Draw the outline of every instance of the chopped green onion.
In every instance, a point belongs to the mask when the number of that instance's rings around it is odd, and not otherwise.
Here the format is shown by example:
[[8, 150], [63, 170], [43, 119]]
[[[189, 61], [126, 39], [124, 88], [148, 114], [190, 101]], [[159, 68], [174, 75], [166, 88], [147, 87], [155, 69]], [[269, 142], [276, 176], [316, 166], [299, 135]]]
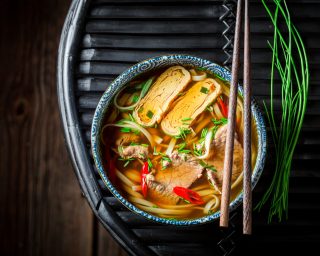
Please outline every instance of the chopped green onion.
[[165, 156], [162, 156], [162, 159], [169, 162], [173, 162], [172, 161], [169, 157]]
[[123, 166], [123, 167], [127, 167], [130, 163], [131, 162], [135, 160], [135, 158], [124, 158], [120, 157], [119, 159], [118, 157], [118, 160], [123, 161], [125, 161], [124, 165]]
[[205, 168], [206, 169], [208, 169], [214, 172], [217, 172], [216, 168], [212, 165], [210, 165], [202, 160], [199, 161], [199, 162], [201, 166]]
[[201, 88], [200, 92], [206, 94], [208, 94], [209, 90], [209, 89], [205, 87], [201, 87]]
[[118, 146], [118, 150], [119, 154], [122, 154], [123, 152], [123, 146]]
[[145, 158], [145, 154], [141, 153], [138, 154], [143, 158]]
[[153, 155], [159, 155], [159, 154], [156, 149], [156, 146], [154, 146], [154, 150]]
[[184, 150], [180, 150], [179, 153], [189, 154], [191, 151], [192, 150], [182, 149]]
[[[116, 108], [120, 110], [121, 111], [127, 111], [132, 110], [136, 107], [138, 103], [145, 95], [149, 89], [152, 84], [152, 82], [154, 78], [152, 77], [143, 83], [141, 92], [140, 93], [138, 100], [133, 104], [130, 106], [120, 106], [117, 101], [119, 96], [124, 89], [127, 89], [127, 87], [125, 87], [116, 94], [113, 101]], [[138, 113], [140, 110], [139, 108]]]
[[206, 128], [203, 128], [201, 134], [201, 138], [205, 138], [208, 132], [208, 128], [204, 127]]
[[149, 157], [147, 160], [149, 168], [149, 169], [153, 168], [153, 165]]
[[134, 103], [137, 103], [139, 100], [139, 96], [135, 94], [132, 99], [133, 104]]
[[146, 114], [148, 118], [152, 119], [152, 118], [154, 114], [152, 111], [148, 110], [147, 114]]
[[190, 201], [187, 200], [181, 197], [179, 198], [182, 199], [185, 203], [190, 204]]
[[227, 124], [228, 120], [227, 118], [220, 118], [222, 119], [217, 120], [219, 119], [212, 119], [212, 122], [216, 125], [223, 125]]
[[135, 120], [132, 115], [131, 113], [128, 113], [130, 120], [131, 121], [135, 122]]
[[176, 145], [178, 146], [178, 150], [181, 150], [185, 148], [187, 144], [184, 142], [183, 143]]
[[187, 128], [183, 128], [179, 127], [180, 134], [174, 138], [180, 139], [178, 138], [180, 138], [184, 140], [185, 140], [187, 135], [191, 133], [191, 130]]
[[206, 110], [211, 113], [212, 111], [213, 113], [213, 106], [208, 106], [207, 105]]
[[128, 166], [129, 165], [131, 161], [129, 159], [128, 162], [127, 160], [123, 166], [124, 167]]
[[182, 118], [181, 121], [183, 122], [192, 120], [192, 118], [188, 117], [186, 118]]
[[226, 79], [217, 74], [214, 74], [215, 77], [225, 82], [228, 82]]
[[126, 133], [130, 133], [131, 132], [131, 128], [125, 127], [123, 127], [119, 130], [122, 132]]

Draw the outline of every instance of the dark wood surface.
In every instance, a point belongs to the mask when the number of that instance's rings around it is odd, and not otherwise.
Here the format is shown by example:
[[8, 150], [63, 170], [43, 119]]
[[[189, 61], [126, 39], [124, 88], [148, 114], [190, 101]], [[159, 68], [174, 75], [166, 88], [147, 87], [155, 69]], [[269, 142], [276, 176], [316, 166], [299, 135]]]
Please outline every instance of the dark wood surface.
[[124, 251], [119, 247], [94, 217], [86, 201], [82, 196], [67, 153], [63, 138], [56, 95], [56, 66], [57, 52], [61, 30], [71, 0], [33, 0], [29, 1], [21, 0], [16, 1], [2, 0], [0, 11], [0, 77], [1, 81], [0, 106], [0, 255], [110, 255], [114, 256], [125, 255]]

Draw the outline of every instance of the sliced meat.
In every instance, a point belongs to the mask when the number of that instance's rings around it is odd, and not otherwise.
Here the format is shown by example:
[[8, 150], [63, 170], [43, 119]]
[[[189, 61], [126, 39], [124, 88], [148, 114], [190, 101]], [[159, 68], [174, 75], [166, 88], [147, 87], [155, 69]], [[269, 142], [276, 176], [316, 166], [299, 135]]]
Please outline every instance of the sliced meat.
[[121, 150], [119, 150], [119, 153], [121, 157], [125, 159], [132, 158], [146, 159], [148, 155], [148, 148], [144, 146], [138, 145], [131, 145], [129, 146], [125, 146], [121, 147]]
[[161, 74], [149, 90], [147, 94], [139, 103], [136, 107], [133, 113], [134, 118], [140, 125], [145, 126], [153, 126], [156, 122], [160, 122], [160, 121], [172, 102], [178, 95], [187, 85], [191, 81], [191, 76], [189, 72], [184, 67], [180, 66], [175, 66], [168, 68], [165, 72]]
[[[208, 178], [212, 184], [215, 188], [217, 190], [221, 193], [223, 177], [223, 170], [224, 162], [225, 150], [227, 131], [227, 124], [219, 128], [211, 145], [211, 150], [213, 152], [206, 161], [208, 165], [213, 165], [218, 172], [214, 172], [210, 170], [207, 170], [207, 174]], [[243, 170], [243, 150], [242, 146], [238, 140], [237, 134], [235, 134], [234, 145], [233, 165], [232, 170], [232, 183], [237, 179]]]
[[135, 143], [139, 142], [140, 137], [137, 135], [133, 133], [126, 133], [118, 132], [116, 135], [116, 136], [118, 139], [116, 141], [116, 146], [126, 146], [131, 144], [129, 143]]
[[179, 154], [175, 150], [170, 157], [172, 164], [167, 169], [159, 171], [154, 175], [150, 173], [147, 177], [147, 182], [149, 189], [148, 193], [151, 199], [157, 202], [161, 202], [165, 204], [176, 204], [180, 198], [172, 191], [175, 186], [180, 186], [185, 188], [189, 188], [195, 181], [201, 177], [203, 172], [204, 168], [199, 164], [197, 159], [191, 156], [184, 154]]
[[[188, 129], [199, 115], [204, 111], [206, 107], [214, 101], [221, 93], [221, 85], [215, 80], [211, 78], [207, 78], [194, 84], [178, 102], [174, 105], [172, 109], [163, 119], [161, 123], [161, 127], [163, 131], [167, 134], [171, 136], [178, 136], [182, 129]], [[186, 124], [186, 120], [188, 120]]]

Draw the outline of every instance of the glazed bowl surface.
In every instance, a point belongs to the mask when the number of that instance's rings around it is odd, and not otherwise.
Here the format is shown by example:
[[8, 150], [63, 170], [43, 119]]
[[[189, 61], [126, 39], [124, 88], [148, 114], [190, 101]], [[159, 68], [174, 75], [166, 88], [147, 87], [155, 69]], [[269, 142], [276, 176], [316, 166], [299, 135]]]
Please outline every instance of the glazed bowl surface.
[[[161, 68], [177, 65], [192, 67], [204, 68], [229, 82], [231, 81], [231, 74], [227, 69], [207, 60], [198, 57], [187, 55], [176, 54], [172, 55], [159, 56], [142, 61], [132, 66], [117, 77], [109, 86], [102, 96], [95, 111], [91, 131], [91, 145], [94, 162], [103, 181], [112, 194], [125, 206], [133, 212], [153, 221], [164, 224], [179, 225], [192, 225], [203, 224], [217, 219], [220, 215], [219, 211], [201, 218], [182, 220], [167, 219], [159, 217], [139, 209], [120, 194], [117, 189], [110, 181], [107, 175], [107, 170], [103, 166], [101, 151], [101, 146], [100, 135], [105, 115], [109, 107], [113, 101], [113, 97], [129, 82], [138, 76], [147, 72]], [[254, 188], [260, 177], [264, 167], [266, 155], [267, 147], [266, 129], [264, 119], [256, 101], [252, 97], [251, 104], [252, 118], [255, 123], [258, 142], [258, 150], [255, 167], [253, 168], [252, 179], [252, 188]], [[229, 209], [230, 212], [237, 208], [242, 203], [243, 197], [242, 191], [230, 204]], [[243, 96], [243, 89], [239, 85], [238, 93]]]

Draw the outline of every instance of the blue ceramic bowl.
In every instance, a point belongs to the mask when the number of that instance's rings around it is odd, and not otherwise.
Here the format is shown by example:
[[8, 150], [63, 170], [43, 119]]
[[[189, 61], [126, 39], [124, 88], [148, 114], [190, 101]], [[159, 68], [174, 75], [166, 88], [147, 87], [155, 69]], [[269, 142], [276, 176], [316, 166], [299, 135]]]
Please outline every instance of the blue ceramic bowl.
[[[99, 137], [101, 131], [103, 118], [110, 105], [115, 94], [120, 90], [130, 81], [141, 74], [155, 69], [175, 65], [184, 65], [204, 68], [218, 75], [224, 79], [230, 82], [231, 78], [230, 72], [226, 69], [210, 61], [200, 58], [187, 55], [168, 55], [151, 58], [134, 65], [125, 71], [112, 82], [101, 98], [95, 112], [92, 125], [91, 134], [91, 143], [94, 161], [101, 177], [107, 187], [116, 198], [124, 205], [132, 211], [151, 220], [155, 221], [159, 223], [177, 225], [190, 225], [203, 224], [219, 218], [221, 212], [217, 212], [211, 215], [195, 219], [185, 220], [172, 220], [161, 218], [141, 210], [132, 204], [120, 194], [110, 181], [106, 174], [107, 170], [104, 169], [101, 158], [101, 143]], [[256, 185], [264, 167], [266, 155], [266, 150], [267, 144], [265, 123], [262, 115], [255, 100], [252, 98], [252, 116], [256, 124], [258, 139], [258, 151], [255, 168], [254, 167], [252, 178], [252, 189]], [[241, 192], [230, 204], [230, 212], [232, 211], [242, 203], [243, 195]], [[242, 95], [243, 91], [239, 85], [239, 94]]]

